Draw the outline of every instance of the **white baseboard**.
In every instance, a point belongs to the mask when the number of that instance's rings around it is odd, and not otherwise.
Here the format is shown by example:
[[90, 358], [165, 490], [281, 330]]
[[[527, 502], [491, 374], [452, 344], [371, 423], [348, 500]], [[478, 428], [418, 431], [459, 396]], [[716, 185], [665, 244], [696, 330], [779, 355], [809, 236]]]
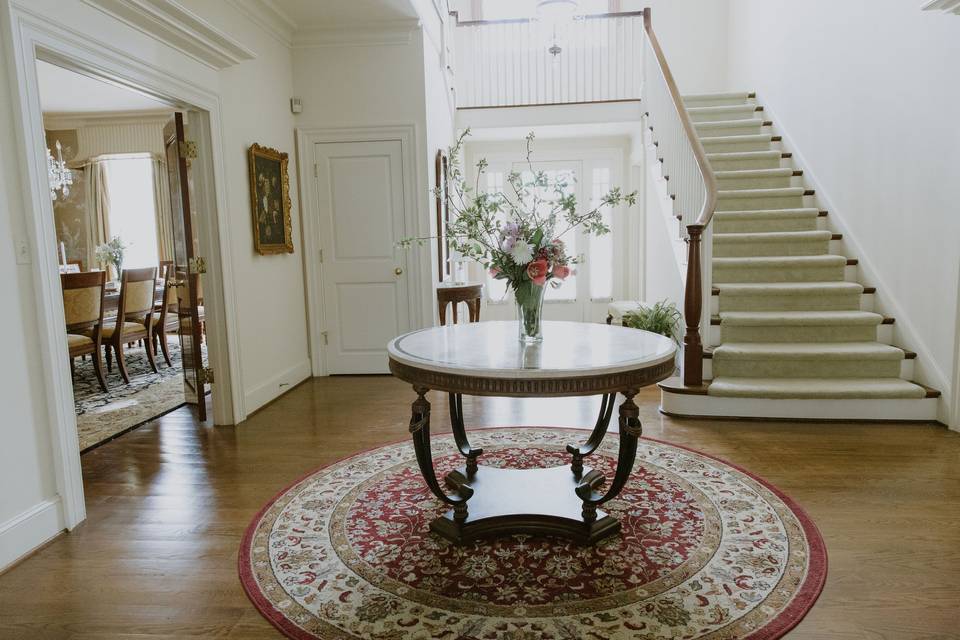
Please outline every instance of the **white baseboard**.
[[0, 571], [4, 570], [63, 531], [65, 527], [60, 507], [60, 499], [57, 497], [40, 503], [0, 525]]
[[938, 406], [936, 398], [912, 399], [780, 399], [724, 397], [672, 393], [661, 389], [661, 411], [668, 415], [680, 417], [755, 418], [834, 421], [883, 421], [932, 422], [938, 419]]
[[244, 397], [245, 407], [248, 414], [254, 411], [283, 394], [307, 378], [311, 376], [311, 364], [309, 359], [305, 359], [295, 365], [275, 375], [253, 388], [245, 392]]
[[[905, 311], [892, 294], [892, 289], [887, 286], [874, 267], [871, 256], [864, 250], [844, 222], [843, 212], [838, 210], [829, 197], [821, 182], [817, 179], [812, 165], [806, 161], [798, 145], [784, 129], [782, 121], [778, 119], [773, 109], [758, 92], [756, 102], [764, 107], [764, 119], [772, 120], [774, 133], [782, 136], [782, 147], [793, 154], [793, 166], [803, 170], [803, 181], [816, 192], [815, 197], [820, 208], [830, 211], [827, 220], [831, 230], [842, 234], [844, 243], [849, 250], [848, 257], [857, 258], [857, 282], [878, 288], [875, 297], [875, 312], [896, 318], [893, 344], [913, 350], [918, 354], [915, 380], [941, 391], [942, 397], [936, 400], [937, 408], [937, 420], [945, 424], [950, 424], [953, 418], [950, 414], [954, 401], [954, 390], [948, 377], [934, 362], [930, 348]], [[953, 427], [960, 429], [960, 424]]]

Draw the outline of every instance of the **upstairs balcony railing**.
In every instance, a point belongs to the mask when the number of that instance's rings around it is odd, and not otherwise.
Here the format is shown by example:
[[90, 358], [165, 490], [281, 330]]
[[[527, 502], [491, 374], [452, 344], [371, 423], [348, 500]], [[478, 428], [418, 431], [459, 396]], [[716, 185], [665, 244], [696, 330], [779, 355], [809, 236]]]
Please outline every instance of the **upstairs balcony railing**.
[[526, 19], [457, 22], [455, 30], [457, 107], [466, 108], [606, 102], [640, 99], [642, 80], [643, 12], [625, 12], [585, 16], [572, 22], [557, 42], [561, 52], [554, 54], [549, 51], [553, 42], [540, 23]]

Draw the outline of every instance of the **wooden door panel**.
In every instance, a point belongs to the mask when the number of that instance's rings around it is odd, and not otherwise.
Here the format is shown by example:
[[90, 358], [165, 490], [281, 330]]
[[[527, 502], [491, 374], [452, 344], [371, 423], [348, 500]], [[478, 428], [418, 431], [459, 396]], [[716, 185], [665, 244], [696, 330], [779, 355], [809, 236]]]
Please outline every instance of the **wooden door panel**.
[[402, 149], [399, 140], [343, 143], [320, 143], [316, 145], [317, 181], [321, 236], [324, 327], [327, 336], [325, 354], [328, 373], [382, 373], [387, 371], [386, 342], [411, 328], [406, 252], [395, 245], [406, 236], [403, 185]]
[[172, 225], [174, 238], [174, 258], [177, 287], [179, 328], [178, 332], [181, 348], [185, 398], [187, 402], [197, 406], [200, 421], [206, 420], [205, 386], [203, 376], [204, 370], [201, 344], [202, 336], [199, 312], [199, 291], [200, 287], [199, 274], [191, 273], [190, 263], [196, 257], [190, 193], [189, 169], [186, 154], [181, 153], [186, 141], [185, 127], [182, 113], [175, 113], [164, 129], [165, 152], [171, 202]]

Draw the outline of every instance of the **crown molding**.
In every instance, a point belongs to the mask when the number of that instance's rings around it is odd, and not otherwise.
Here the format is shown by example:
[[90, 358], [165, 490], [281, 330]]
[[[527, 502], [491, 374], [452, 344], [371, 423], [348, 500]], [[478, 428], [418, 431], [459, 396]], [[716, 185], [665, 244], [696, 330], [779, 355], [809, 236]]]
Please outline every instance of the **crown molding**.
[[927, 11], [941, 11], [958, 15], [960, 15], [960, 0], [931, 0], [922, 6], [922, 10]]
[[85, 113], [81, 112], [44, 112], [43, 117], [44, 129], [71, 129], [89, 126], [104, 126], [133, 124], [164, 123], [168, 121], [173, 113], [173, 109], [166, 110], [134, 110], [110, 111]]
[[264, 0], [225, 0], [231, 5], [247, 17], [251, 21], [288, 48], [292, 46], [297, 25], [288, 15], [273, 4]]
[[295, 31], [293, 42], [294, 48], [328, 47], [333, 46], [378, 46], [405, 45], [411, 42], [412, 35], [421, 24], [418, 18], [386, 21], [307, 26], [300, 27]]
[[188, 10], [174, 0], [82, 0], [87, 4], [162, 42], [188, 56], [214, 69], [219, 70], [256, 57], [255, 53], [199, 16]]

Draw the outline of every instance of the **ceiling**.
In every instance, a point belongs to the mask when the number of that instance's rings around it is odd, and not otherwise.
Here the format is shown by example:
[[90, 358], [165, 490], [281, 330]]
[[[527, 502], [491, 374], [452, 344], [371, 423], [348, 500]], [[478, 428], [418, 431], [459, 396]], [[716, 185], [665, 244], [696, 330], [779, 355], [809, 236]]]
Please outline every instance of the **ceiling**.
[[112, 85], [39, 60], [37, 66], [41, 107], [43, 113], [86, 113], [128, 111], [146, 111], [171, 110], [170, 106], [147, 97], [132, 90]]
[[271, 4], [288, 18], [290, 22], [298, 27], [313, 27], [325, 25], [383, 22], [416, 18], [417, 14], [411, 0], [272, 0]]

